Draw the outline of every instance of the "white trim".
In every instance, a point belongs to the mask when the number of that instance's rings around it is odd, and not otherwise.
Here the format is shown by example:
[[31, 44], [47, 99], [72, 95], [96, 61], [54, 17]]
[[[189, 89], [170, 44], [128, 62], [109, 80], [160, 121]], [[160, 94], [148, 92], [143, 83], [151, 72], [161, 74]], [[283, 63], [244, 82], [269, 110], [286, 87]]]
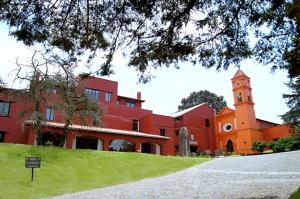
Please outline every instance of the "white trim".
[[[224, 123], [223, 130], [224, 132], [229, 133], [232, 129], [232, 124], [230, 123], [226, 123], [225, 125]], [[227, 127], [230, 126], [231, 127], [228, 131]]]
[[76, 149], [77, 137], [74, 137], [72, 141], [72, 149]]
[[155, 143], [156, 147], [156, 155], [160, 155], [161, 153], [160, 149], [160, 145], [156, 144]]
[[98, 139], [97, 146], [97, 150], [98, 150], [102, 151], [103, 149], [103, 141], [100, 139]]
[[[132, 136], [145, 137], [161, 139], [169, 140], [170, 138], [171, 137], [156, 135], [148, 133], [139, 132], [135, 131], [122, 130], [118, 129], [104, 128], [97, 127], [87, 126], [72, 124], [71, 126], [70, 124], [70, 129], [85, 131], [96, 132], [110, 134], [127, 135]], [[43, 126], [58, 128], [64, 128], [64, 123], [51, 122], [47, 121], [48, 122], [42, 122]], [[27, 124], [34, 124], [35, 122], [31, 120], [27, 120], [26, 123]]]
[[197, 108], [206, 104], [208, 103], [201, 103], [203, 104], [196, 105], [187, 109], [177, 112], [173, 114], [172, 113], [172, 117], [178, 117], [182, 115], [195, 109], [196, 108]]
[[37, 135], [35, 133], [34, 138], [34, 146], [38, 145], [37, 144]]

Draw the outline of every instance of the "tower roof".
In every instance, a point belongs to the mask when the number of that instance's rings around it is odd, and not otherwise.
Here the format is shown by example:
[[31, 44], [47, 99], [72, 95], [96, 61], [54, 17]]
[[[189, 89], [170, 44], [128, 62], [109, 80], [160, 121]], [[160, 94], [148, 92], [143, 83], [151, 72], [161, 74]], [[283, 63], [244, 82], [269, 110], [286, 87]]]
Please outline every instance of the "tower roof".
[[233, 78], [235, 78], [243, 76], [250, 78], [240, 69], [238, 69]]

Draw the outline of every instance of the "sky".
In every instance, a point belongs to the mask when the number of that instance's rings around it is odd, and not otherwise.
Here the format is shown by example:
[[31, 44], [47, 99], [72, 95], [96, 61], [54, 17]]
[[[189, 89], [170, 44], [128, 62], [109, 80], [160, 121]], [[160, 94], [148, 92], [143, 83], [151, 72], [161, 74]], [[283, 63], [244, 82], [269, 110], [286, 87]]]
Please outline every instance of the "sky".
[[[194, 91], [206, 90], [225, 97], [228, 107], [233, 108], [233, 97], [231, 85], [231, 79], [237, 70], [235, 67], [231, 67], [227, 70], [222, 70], [218, 72], [214, 68], [206, 69], [200, 65], [194, 65], [187, 63], [180, 63], [180, 69], [176, 69], [172, 67], [159, 69], [150, 71], [155, 77], [151, 82], [144, 84], [138, 83], [138, 74], [134, 69], [127, 66], [128, 61], [120, 52], [115, 55], [113, 62], [115, 74], [104, 78], [118, 82], [118, 94], [123, 96], [134, 97], [139, 90], [142, 94], [142, 99], [146, 100], [142, 108], [152, 110], [155, 114], [170, 115], [178, 110], [177, 108], [180, 103], [182, 98], [188, 97], [190, 93]], [[253, 60], [247, 60], [241, 63], [241, 68], [251, 79], [252, 92], [255, 108], [257, 118], [273, 122], [282, 123], [280, 115], [285, 113], [288, 109], [282, 96], [285, 93], [289, 93], [289, 90], [284, 83], [288, 82], [287, 72], [283, 70], [276, 70], [273, 74], [268, 66], [259, 64]], [[14, 77], [12, 71], [16, 69], [16, 58], [25, 64], [32, 55], [34, 47], [28, 48], [11, 36], [8, 36], [8, 30], [6, 26], [0, 23], [0, 77], [7, 82], [9, 82], [8, 86], [13, 87], [23, 87], [22, 83], [17, 83], [11, 84]], [[85, 68], [79, 68], [78, 71], [83, 72], [89, 70]]]

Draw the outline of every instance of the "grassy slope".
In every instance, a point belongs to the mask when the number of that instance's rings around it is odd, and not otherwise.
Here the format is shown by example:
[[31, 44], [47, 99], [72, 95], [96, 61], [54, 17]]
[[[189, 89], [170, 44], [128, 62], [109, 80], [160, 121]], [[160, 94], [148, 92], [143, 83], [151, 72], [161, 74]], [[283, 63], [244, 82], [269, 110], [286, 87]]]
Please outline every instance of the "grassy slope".
[[[158, 156], [147, 154], [129, 153], [103, 152], [91, 150], [70, 150], [47, 147], [35, 147], [26, 145], [0, 144], [0, 199], [29, 198], [39, 198], [53, 196], [62, 194], [107, 186], [141, 179], [145, 178], [158, 176], [183, 169], [202, 162], [209, 160], [208, 158], [204, 159], [198, 158], [185, 158]], [[41, 164], [41, 168], [35, 170], [34, 181], [31, 183], [31, 169], [26, 169], [24, 164], [26, 156], [38, 156], [42, 158]]]

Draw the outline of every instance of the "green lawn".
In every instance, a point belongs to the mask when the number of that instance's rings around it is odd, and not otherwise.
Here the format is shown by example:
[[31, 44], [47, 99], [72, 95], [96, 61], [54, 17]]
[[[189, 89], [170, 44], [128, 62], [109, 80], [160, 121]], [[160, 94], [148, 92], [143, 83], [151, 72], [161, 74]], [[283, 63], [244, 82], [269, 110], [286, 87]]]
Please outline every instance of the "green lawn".
[[[40, 198], [64, 194], [65, 193], [75, 192], [128, 182], [150, 177], [160, 176], [192, 166], [210, 160], [209, 158], [186, 158], [159, 156], [147, 154], [131, 153], [105, 152], [90, 150], [70, 150], [58, 148], [46, 147], [35, 147], [27, 145], [4, 144], [0, 144], [0, 199], [13, 199]], [[25, 156], [38, 156], [42, 158], [41, 164], [41, 168], [35, 170], [34, 181], [31, 183], [31, 169], [25, 168]]]

